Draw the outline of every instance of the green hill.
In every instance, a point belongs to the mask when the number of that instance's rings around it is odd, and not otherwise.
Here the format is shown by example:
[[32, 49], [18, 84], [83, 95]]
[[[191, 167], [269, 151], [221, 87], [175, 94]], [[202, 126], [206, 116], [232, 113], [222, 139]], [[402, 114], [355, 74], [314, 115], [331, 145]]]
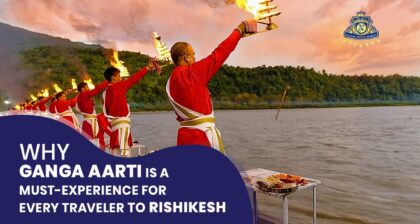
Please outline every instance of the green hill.
[[[26, 96], [27, 90], [26, 85], [27, 81], [34, 75], [33, 71], [22, 68], [21, 53], [23, 51], [32, 49], [36, 47], [49, 46], [78, 47], [89, 48], [98, 48], [98, 45], [88, 45], [81, 43], [76, 43], [66, 39], [54, 37], [44, 34], [33, 32], [6, 24], [0, 22], [0, 56], [1, 60], [0, 73], [0, 102], [6, 99], [13, 100], [11, 101], [23, 100]], [[5, 108], [1, 102], [0, 106], [0, 110], [4, 110]]]
[[[233, 67], [225, 65], [212, 80], [209, 85], [216, 108], [244, 109], [249, 108], [276, 108], [286, 85], [292, 86], [286, 97], [285, 107], [298, 107], [375, 105], [418, 104], [420, 100], [420, 77], [407, 77], [396, 74], [391, 76], [347, 76], [328, 74], [324, 71], [319, 72], [303, 67], [263, 66], [252, 68]], [[87, 75], [91, 76], [94, 82], [99, 82], [103, 80], [102, 72], [110, 65], [104, 54], [104, 49], [98, 45], [88, 45], [81, 43], [74, 43], [69, 40], [33, 32], [5, 24], [0, 22], [0, 55], [2, 62], [0, 69], [0, 100], [9, 99], [13, 101], [23, 100], [31, 93], [35, 94], [40, 90], [49, 87], [52, 93], [51, 84], [56, 83], [63, 88], [70, 88], [70, 81], [73, 77], [79, 82]], [[162, 74], [158, 76], [154, 74], [147, 75], [142, 82], [129, 92], [128, 97], [133, 109], [150, 110], [171, 108], [167, 100], [165, 89], [165, 85], [172, 67], [170, 66], [164, 69]], [[140, 53], [126, 52], [120, 52], [120, 59], [125, 61], [131, 75], [146, 64], [149, 57]], [[1, 104], [0, 109], [4, 111], [5, 105]]]
[[[320, 72], [303, 67], [263, 66], [252, 68], [236, 67], [225, 65], [212, 80], [209, 85], [216, 108], [244, 109], [249, 108], [275, 108], [279, 103], [279, 99], [286, 85], [290, 85], [291, 89], [288, 94], [285, 106], [290, 107], [341, 106], [371, 105], [419, 104], [420, 100], [420, 78], [400, 76], [396, 74], [391, 76], [349, 76], [328, 74], [324, 71]], [[102, 48], [64, 47], [54, 46], [36, 48], [22, 52], [22, 57], [26, 68], [34, 71], [35, 75], [28, 82], [28, 90], [35, 92], [46, 87], [56, 81], [62, 88], [70, 88], [70, 79], [75, 78], [80, 82], [85, 74], [89, 74], [95, 83], [103, 81], [103, 72], [109, 65]], [[162, 75], [148, 74], [134, 89], [130, 90], [128, 97], [133, 109], [149, 110], [162, 109], [170, 109], [165, 90], [165, 85], [172, 67], [170, 66], [163, 69]], [[120, 52], [120, 59], [124, 61], [131, 74], [146, 65], [149, 57], [140, 53], [126, 52]]]

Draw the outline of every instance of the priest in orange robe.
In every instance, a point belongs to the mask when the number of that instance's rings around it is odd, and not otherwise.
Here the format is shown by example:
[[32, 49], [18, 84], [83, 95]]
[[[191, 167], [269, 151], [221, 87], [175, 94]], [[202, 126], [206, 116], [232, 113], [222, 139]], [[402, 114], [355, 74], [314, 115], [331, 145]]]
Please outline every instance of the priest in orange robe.
[[178, 131], [177, 145], [190, 145], [194, 144], [208, 146], [212, 147], [224, 154], [225, 154], [224, 148], [219, 130], [215, 127], [215, 120], [212, 102], [208, 88], [208, 83], [220, 68], [233, 50], [234, 50], [242, 36], [246, 33], [253, 33], [257, 31], [257, 25], [256, 20], [251, 19], [243, 22], [207, 57], [199, 61], [195, 61], [195, 53], [193, 47], [189, 44], [185, 42], [178, 42], [173, 45], [171, 49], [171, 57], [176, 66], [172, 72], [166, 86], [166, 90], [170, 101], [176, 113], [177, 119], [180, 123], [180, 127]]

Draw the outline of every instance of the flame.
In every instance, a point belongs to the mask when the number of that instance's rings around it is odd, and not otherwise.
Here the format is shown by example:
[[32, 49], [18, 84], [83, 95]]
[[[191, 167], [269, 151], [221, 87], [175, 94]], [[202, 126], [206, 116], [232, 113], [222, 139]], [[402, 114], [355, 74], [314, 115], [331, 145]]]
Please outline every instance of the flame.
[[75, 79], [71, 79], [72, 90], [73, 89], [77, 89], [76, 79], [75, 81]]
[[16, 109], [14, 110], [21, 110], [21, 106], [18, 104], [17, 105], [16, 104], [14, 108]]
[[271, 12], [271, 10], [273, 10], [277, 8], [276, 6], [270, 6], [269, 3], [275, 1], [273, 0], [236, 0], [236, 2], [237, 6], [253, 14], [256, 20], [260, 20], [265, 19], [269, 17], [278, 15], [280, 13], [278, 12]]
[[49, 97], [49, 93], [48, 88], [46, 89], [44, 89], [40, 91], [37, 95], [39, 97]]
[[110, 64], [116, 68], [118, 68], [120, 71], [120, 76], [122, 77], [126, 77], [130, 76], [130, 75], [127, 68], [123, 65], [124, 63], [123, 61], [119, 60], [118, 55], [118, 51], [114, 50], [112, 50], [113, 52], [113, 54], [110, 61]]
[[49, 97], [49, 90], [47, 89], [45, 89], [40, 92], [42, 92], [42, 96], [45, 97]]
[[62, 92], [62, 89], [58, 86], [59, 85], [55, 83], [54, 82], [53, 87], [56, 93], [61, 92]]
[[86, 77], [83, 81], [86, 83], [87, 83], [89, 89], [92, 90], [96, 87], [95, 86], [92, 81], [91, 78], [87, 79]]
[[30, 96], [32, 100], [32, 101], [36, 101], [37, 100], [37, 96], [36, 98], [32, 93]]
[[171, 59], [170, 52], [166, 45], [161, 42], [161, 37], [155, 32], [153, 32], [154, 38], [154, 43], [157, 51], [159, 55], [159, 60], [166, 61], [167, 61], [171, 62], [170, 57]]

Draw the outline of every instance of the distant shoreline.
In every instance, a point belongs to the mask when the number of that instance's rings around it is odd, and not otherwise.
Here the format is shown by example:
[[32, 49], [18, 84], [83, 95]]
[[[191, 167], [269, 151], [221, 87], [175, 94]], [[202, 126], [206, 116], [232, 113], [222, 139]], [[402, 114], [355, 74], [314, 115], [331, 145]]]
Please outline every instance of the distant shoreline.
[[[300, 109], [323, 108], [335, 108], [358, 107], [383, 107], [406, 106], [420, 106], [420, 102], [377, 102], [355, 103], [350, 103], [344, 102], [342, 103], [287, 103], [280, 108], [283, 109]], [[252, 105], [230, 104], [221, 104], [215, 106], [215, 110], [257, 110], [274, 109], [278, 109], [279, 105], [258, 104]], [[131, 111], [134, 112], [163, 112], [174, 111], [170, 105], [147, 105], [142, 108], [132, 108]]]
[[[389, 102], [387, 103], [381, 102], [375, 103], [371, 102], [369, 103], [323, 103], [315, 104], [317, 103], [309, 104], [310, 103], [303, 104], [293, 103], [288, 103], [282, 106], [281, 109], [303, 109], [326, 108], [346, 108], [369, 107], [385, 107], [416, 106], [420, 106], [420, 102]], [[229, 111], [238, 110], [274, 110], [278, 109], [278, 105], [262, 105], [264, 104], [256, 105], [246, 105], [232, 104], [228, 106], [224, 105], [216, 105], [214, 110], [231, 110]], [[137, 108], [131, 107], [131, 113], [152, 112], [172, 112], [173, 108], [169, 105], [147, 105], [143, 107]], [[102, 112], [102, 107], [96, 107], [97, 114]], [[0, 110], [1, 111], [7, 111], [7, 107]]]

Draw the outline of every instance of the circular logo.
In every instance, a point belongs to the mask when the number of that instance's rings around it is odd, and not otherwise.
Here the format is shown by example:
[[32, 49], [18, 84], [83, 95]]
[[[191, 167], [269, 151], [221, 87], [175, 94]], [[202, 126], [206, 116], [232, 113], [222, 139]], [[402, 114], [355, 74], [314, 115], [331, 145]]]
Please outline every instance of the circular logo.
[[356, 29], [357, 33], [362, 34], [364, 34], [367, 30], [367, 24], [363, 23], [357, 23], [356, 25]]

